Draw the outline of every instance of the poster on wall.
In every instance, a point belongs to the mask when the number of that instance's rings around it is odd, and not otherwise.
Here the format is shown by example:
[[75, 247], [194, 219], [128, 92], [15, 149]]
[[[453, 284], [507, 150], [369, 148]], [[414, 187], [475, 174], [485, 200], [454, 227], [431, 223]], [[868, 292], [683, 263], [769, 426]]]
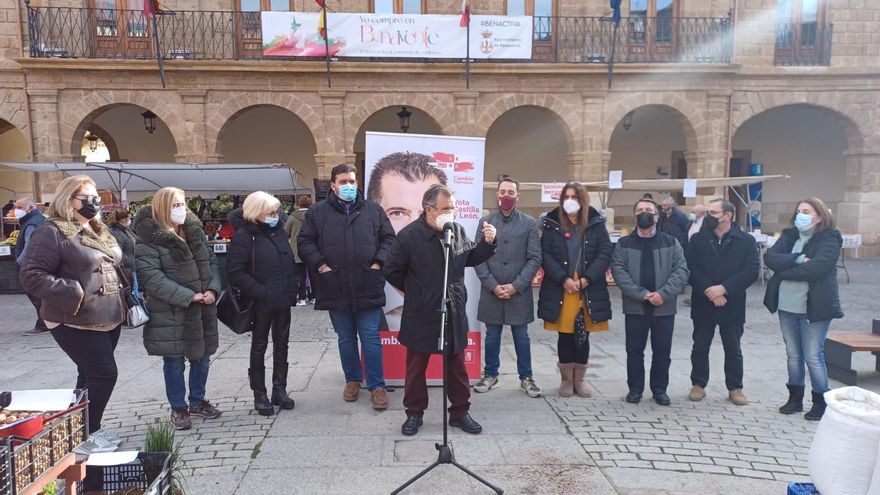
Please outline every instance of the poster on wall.
[[[320, 13], [281, 12], [261, 12], [263, 55], [267, 57], [325, 57], [328, 51], [332, 57], [463, 58], [467, 55], [468, 29], [461, 27], [459, 15], [401, 15], [337, 13], [327, 13], [327, 44], [319, 31]], [[507, 59], [530, 59], [532, 48], [532, 17], [472, 16], [470, 32], [471, 58], [478, 59], [498, 58]]]
[[[442, 183], [455, 190], [456, 206], [455, 221], [463, 226], [471, 240], [475, 239], [482, 212], [485, 138], [477, 138], [393, 133], [367, 132], [365, 156], [365, 188], [367, 199], [380, 203], [390, 220], [396, 233], [417, 219], [422, 213], [421, 200], [424, 193], [432, 184]], [[387, 329], [380, 332], [383, 350], [385, 381], [393, 385], [401, 385], [405, 377], [405, 349], [396, 339], [402, 314], [404, 295], [390, 284], [386, 284], [386, 304], [383, 310]], [[481, 284], [473, 268], [466, 268], [465, 282], [469, 295], [466, 309], [469, 319], [468, 345], [465, 350], [465, 362], [470, 380], [475, 383], [481, 376], [480, 324], [476, 317]], [[442, 377], [441, 360], [439, 355], [434, 355], [429, 364], [427, 377], [430, 383], [437, 384]]]
[[541, 203], [558, 203], [559, 201], [560, 195], [565, 183], [561, 182], [554, 183], [541, 183]]

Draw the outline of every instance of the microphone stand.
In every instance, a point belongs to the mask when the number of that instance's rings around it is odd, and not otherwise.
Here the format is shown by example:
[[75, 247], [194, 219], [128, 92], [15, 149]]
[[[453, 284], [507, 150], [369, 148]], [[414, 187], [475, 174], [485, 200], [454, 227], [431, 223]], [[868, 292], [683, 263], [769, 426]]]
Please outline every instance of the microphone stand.
[[447, 385], [450, 330], [447, 324], [448, 308], [448, 287], [449, 261], [453, 235], [451, 222], [444, 226], [444, 237], [442, 242], [444, 254], [444, 261], [443, 284], [440, 313], [441, 313], [441, 329], [438, 341], [438, 350], [442, 350], [442, 371], [443, 417], [443, 444], [434, 444], [438, 452], [438, 459], [432, 464], [415, 476], [393, 491], [390, 495], [396, 495], [441, 464], [451, 464], [491, 489], [498, 495], [503, 495], [503, 490], [468, 469], [456, 461], [453, 453], [448, 444], [448, 428]]

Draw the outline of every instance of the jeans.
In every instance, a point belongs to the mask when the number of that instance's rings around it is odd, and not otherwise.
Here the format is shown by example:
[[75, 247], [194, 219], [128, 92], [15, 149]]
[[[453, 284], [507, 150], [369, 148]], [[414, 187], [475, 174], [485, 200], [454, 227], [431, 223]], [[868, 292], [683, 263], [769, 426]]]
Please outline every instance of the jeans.
[[805, 314], [795, 314], [780, 310], [779, 314], [780, 324], [787, 352], [788, 384], [793, 385], [805, 385], [805, 378], [804, 363], [809, 370], [812, 392], [823, 393], [829, 390], [828, 375], [825, 361], [824, 344], [831, 322], [830, 320], [815, 322], [810, 323]]
[[[171, 357], [165, 356], [163, 362], [164, 379], [168, 401], [173, 409], [180, 409], [187, 408], [187, 403], [185, 399], [186, 385], [184, 381], [185, 357]], [[189, 406], [197, 406], [205, 399], [206, 387], [210, 363], [210, 356], [205, 356], [199, 360], [190, 360], [189, 385], [190, 389], [189, 398]]]
[[363, 379], [358, 342], [358, 337], [363, 352], [364, 366], [366, 370], [368, 390], [385, 387], [383, 368], [382, 350], [379, 337], [379, 327], [382, 308], [378, 307], [356, 313], [340, 310], [329, 310], [329, 316], [338, 337], [338, 344], [342, 366], [346, 382], [359, 382]]
[[[517, 359], [517, 367], [520, 380], [528, 378], [532, 376], [530, 341], [527, 325], [510, 325]], [[494, 377], [498, 376], [500, 364], [501, 338], [504, 325], [486, 324], [485, 353], [485, 361], [484, 374]]]
[[627, 382], [630, 392], [641, 394], [644, 389], [645, 376], [644, 353], [650, 333], [652, 356], [652, 361], [650, 373], [650, 389], [653, 394], [665, 393], [669, 380], [669, 370], [671, 362], [671, 349], [674, 326], [674, 315], [666, 316], [648, 316], [626, 314], [625, 321], [627, 364]]
[[78, 389], [84, 388], [88, 389], [89, 399], [88, 411], [89, 415], [89, 431], [94, 432], [100, 429], [104, 411], [113, 391], [118, 375], [114, 354], [120, 335], [120, 327], [107, 331], [83, 330], [61, 325], [51, 330], [51, 334], [61, 348], [77, 366], [78, 375], [76, 385]]
[[[724, 361], [725, 379], [727, 390], [743, 389], [743, 356], [741, 350], [740, 342], [744, 329], [742, 323], [730, 325], [719, 324], [721, 338], [725, 356]], [[705, 388], [709, 379], [709, 353], [716, 327], [714, 321], [705, 322], [694, 320], [693, 345], [691, 355], [691, 362], [692, 366], [691, 379], [692, 384]]]
[[576, 363], [585, 365], [588, 363], [590, 352], [590, 332], [586, 332], [586, 340], [582, 348], [578, 348], [574, 333], [568, 333], [558, 332], [557, 350], [558, 352], [559, 363], [564, 364]]

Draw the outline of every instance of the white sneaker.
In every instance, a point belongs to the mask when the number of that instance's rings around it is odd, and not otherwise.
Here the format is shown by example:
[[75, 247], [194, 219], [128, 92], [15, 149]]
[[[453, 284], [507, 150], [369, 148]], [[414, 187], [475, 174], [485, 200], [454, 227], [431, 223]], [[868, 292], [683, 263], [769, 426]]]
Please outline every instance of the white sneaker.
[[97, 437], [91, 436], [85, 442], [74, 448], [74, 452], [84, 455], [88, 455], [98, 453], [112, 452], [118, 450], [118, 445], [107, 440], [100, 436]]
[[300, 300], [296, 302], [296, 305], [297, 307], [306, 306], [307, 304], [306, 300]]
[[121, 444], [122, 440], [117, 436], [108, 430], [102, 428], [90, 434], [90, 438], [96, 437], [101, 439], [109, 443], [117, 445]]
[[527, 393], [530, 397], [534, 398], [538, 398], [542, 396], [542, 393], [540, 389], [535, 383], [533, 377], [528, 377], [528, 378], [521, 380], [521, 389]]
[[498, 386], [499, 382], [498, 378], [495, 376], [490, 376], [484, 374], [480, 381], [474, 386], [474, 391], [478, 393], [483, 393], [487, 392], [493, 388]]

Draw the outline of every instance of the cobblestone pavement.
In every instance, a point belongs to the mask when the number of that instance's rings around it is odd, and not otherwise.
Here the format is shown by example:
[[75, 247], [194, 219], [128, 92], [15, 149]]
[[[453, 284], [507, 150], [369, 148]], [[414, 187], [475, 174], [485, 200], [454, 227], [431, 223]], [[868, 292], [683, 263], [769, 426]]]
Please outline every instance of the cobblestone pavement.
[[[508, 333], [503, 336], [501, 387], [472, 397], [472, 415], [486, 427], [480, 437], [451, 432], [451, 442], [461, 462], [507, 489], [505, 493], [675, 494], [784, 493], [786, 481], [807, 480], [807, 455], [816, 425], [798, 415], [782, 416], [775, 410], [785, 399], [785, 352], [777, 320], [760, 305], [764, 287], [757, 283], [750, 291], [748, 321], [743, 339], [746, 372], [745, 391], [751, 404], [740, 408], [727, 401], [720, 343], [716, 338], [710, 358], [713, 372], [704, 402], [688, 402], [692, 326], [685, 306], [681, 305], [674, 340], [669, 392], [674, 404], [660, 407], [647, 398], [637, 405], [625, 403], [626, 380], [623, 322], [617, 290], [612, 288], [615, 313], [610, 332], [593, 335], [589, 379], [594, 391], [593, 399], [561, 398], [557, 393], [555, 334], [543, 330], [539, 321], [531, 325], [533, 365], [537, 382], [544, 388], [545, 398], [533, 401], [519, 391], [513, 346]], [[356, 404], [343, 403], [335, 337], [325, 313], [294, 307], [289, 387], [298, 407], [266, 419], [254, 413], [246, 377], [249, 338], [223, 331], [208, 383], [209, 399], [225, 412], [212, 422], [194, 418], [194, 428], [181, 433], [188, 493], [257, 493], [386, 493], [436, 458], [433, 444], [439, 437], [439, 390], [431, 390], [432, 404], [419, 437], [400, 436], [402, 389], [391, 392], [389, 412], [373, 412], [364, 393]], [[23, 296], [0, 296], [0, 389], [53, 388], [69, 387], [75, 373], [72, 365], [49, 336], [25, 337], [19, 333], [32, 322], [32, 309]], [[160, 359], [145, 355], [138, 331], [126, 331], [116, 352], [121, 375], [105, 418], [105, 425], [124, 439], [123, 448], [140, 448], [148, 424], [168, 419]], [[872, 317], [880, 317], [875, 295], [880, 287], [878, 261], [848, 261], [853, 281], [847, 285], [841, 272], [841, 296], [846, 317], [833, 323], [832, 330], [869, 330]], [[406, 493], [485, 493], [486, 489], [458, 472], [438, 469]], [[859, 352], [853, 361], [863, 387], [880, 392], [880, 374], [874, 373], [873, 355]]]

